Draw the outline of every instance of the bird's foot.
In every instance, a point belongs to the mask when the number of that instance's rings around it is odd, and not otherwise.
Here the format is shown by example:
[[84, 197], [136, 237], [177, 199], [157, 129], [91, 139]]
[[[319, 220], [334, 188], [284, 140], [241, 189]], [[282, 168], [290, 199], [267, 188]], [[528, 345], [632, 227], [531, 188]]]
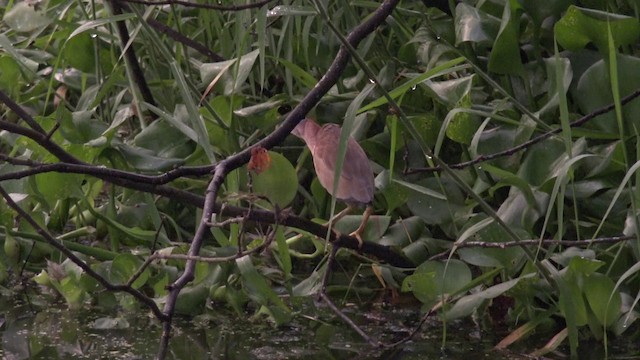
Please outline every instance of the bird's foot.
[[364, 242], [364, 241], [362, 238], [362, 234], [364, 229], [359, 229], [349, 234], [349, 236], [355, 237], [357, 240], [359, 245], [358, 246], [358, 250], [361, 250], [363, 246]]

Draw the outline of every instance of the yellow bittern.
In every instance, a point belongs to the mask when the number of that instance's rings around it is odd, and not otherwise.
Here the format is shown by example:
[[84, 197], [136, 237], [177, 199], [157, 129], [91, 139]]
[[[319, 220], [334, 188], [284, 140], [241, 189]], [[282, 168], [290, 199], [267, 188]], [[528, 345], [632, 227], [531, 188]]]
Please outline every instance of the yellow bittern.
[[350, 234], [358, 239], [361, 248], [363, 241], [361, 237], [373, 209], [371, 205], [374, 192], [374, 175], [367, 156], [362, 148], [352, 137], [348, 138], [346, 153], [336, 190], [334, 194], [334, 178], [341, 128], [335, 124], [326, 124], [321, 126], [311, 119], [304, 119], [293, 129], [292, 134], [304, 140], [312, 155], [316, 173], [321, 185], [332, 195], [347, 204], [347, 208], [336, 215], [330, 222], [336, 222], [355, 208], [367, 205], [359, 228]]

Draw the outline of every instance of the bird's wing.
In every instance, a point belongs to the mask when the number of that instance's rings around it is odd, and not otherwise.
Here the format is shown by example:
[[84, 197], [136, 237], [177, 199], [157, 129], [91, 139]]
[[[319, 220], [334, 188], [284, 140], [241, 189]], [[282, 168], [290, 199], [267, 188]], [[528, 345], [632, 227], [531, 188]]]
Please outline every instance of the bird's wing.
[[[333, 174], [336, 169], [336, 163], [339, 147], [340, 127], [334, 124], [325, 124], [316, 137], [316, 145], [313, 153], [314, 159], [318, 159], [318, 164], [322, 166], [325, 171], [329, 171]], [[364, 159], [368, 166], [368, 159], [360, 147], [353, 138], [349, 138], [347, 145], [347, 149], [341, 172], [341, 176], [348, 181], [352, 180], [357, 174], [361, 174], [359, 165]]]
[[[341, 172], [341, 178], [338, 185], [337, 194], [334, 194], [337, 198], [364, 203], [370, 202], [373, 192], [373, 172], [367, 156], [363, 150], [353, 138], [349, 138], [347, 145], [347, 149]], [[340, 128], [336, 125], [330, 124], [324, 126], [318, 134], [316, 141], [316, 145], [313, 151], [314, 163], [318, 177], [324, 187], [328, 189], [333, 189], [333, 178], [336, 168], [336, 161], [339, 145]]]

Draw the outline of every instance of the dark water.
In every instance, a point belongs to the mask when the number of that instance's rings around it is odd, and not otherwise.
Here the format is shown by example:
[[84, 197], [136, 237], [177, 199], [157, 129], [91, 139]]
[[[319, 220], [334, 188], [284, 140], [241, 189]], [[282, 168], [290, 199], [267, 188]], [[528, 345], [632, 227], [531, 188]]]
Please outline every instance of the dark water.
[[[301, 311], [288, 326], [274, 327], [262, 318], [252, 319], [249, 315], [243, 320], [226, 311], [208, 313], [194, 318], [179, 318], [175, 323], [169, 359], [439, 359], [527, 359], [526, 354], [543, 345], [553, 334], [534, 334], [524, 343], [507, 352], [493, 350], [493, 346], [507, 334], [496, 334], [467, 322], [448, 323], [446, 327], [446, 341], [443, 348], [444, 326], [436, 320], [428, 321], [414, 339], [392, 350], [374, 349], [328, 311], [314, 309], [312, 303], [309, 308]], [[2, 344], [0, 356], [4, 359], [152, 359], [156, 354], [162, 326], [146, 311], [111, 311], [97, 314], [95, 308], [72, 310], [62, 303], [52, 307], [49, 302], [11, 303], [5, 299], [3, 304], [0, 299]], [[371, 336], [389, 342], [404, 337], [417, 323], [421, 314], [415, 309], [371, 309], [359, 311], [352, 307], [346, 311]], [[616, 339], [609, 345], [609, 359], [640, 359], [640, 346], [637, 335], [626, 339]], [[604, 347], [599, 343], [583, 342], [580, 346], [580, 359], [605, 359]], [[567, 358], [567, 348], [562, 352], [547, 354], [548, 358]]]

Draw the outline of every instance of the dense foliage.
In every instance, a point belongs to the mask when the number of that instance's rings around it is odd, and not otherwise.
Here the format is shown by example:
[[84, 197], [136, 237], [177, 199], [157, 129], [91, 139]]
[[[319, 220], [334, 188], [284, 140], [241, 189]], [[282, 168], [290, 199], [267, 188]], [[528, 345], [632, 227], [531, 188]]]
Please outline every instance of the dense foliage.
[[[352, 134], [367, 152], [376, 173], [375, 215], [369, 222], [365, 239], [373, 247], [402, 255], [411, 268], [403, 268], [370, 247], [339, 251], [327, 293], [365, 296], [373, 290], [415, 297], [428, 315], [450, 320], [474, 315], [516, 329], [502, 347], [542, 325], [556, 335], [549, 350], [566, 340], [574, 354], [581, 336], [605, 341], [607, 334], [628, 334], [638, 315], [639, 283], [638, 192], [640, 90], [638, 1], [506, 0], [433, 2], [401, 1], [389, 17], [354, 49], [347, 47], [347, 35], [381, 6], [378, 2], [301, 0], [268, 1], [242, 9], [227, 1], [201, 7], [173, 1], [142, 5], [137, 2], [54, 1], [9, 3], [4, 10], [0, 48], [0, 82], [2, 109], [0, 124], [0, 241], [0, 282], [10, 288], [20, 276], [52, 289], [72, 308], [97, 304], [106, 308], [151, 309], [165, 322], [161, 312], [195, 315], [227, 308], [235, 317], [254, 312], [283, 325], [299, 310], [297, 300], [320, 292], [330, 247], [310, 218], [323, 222], [340, 209], [314, 177], [312, 160], [303, 143], [291, 136], [259, 144], [271, 149], [265, 172], [247, 171], [249, 149], [287, 122], [289, 131], [300, 119], [295, 110], [314, 107], [309, 117], [341, 124], [345, 134]], [[346, 234], [360, 223], [356, 214], [335, 225]], [[333, 71], [341, 46], [351, 57], [344, 70]], [[330, 76], [336, 81], [318, 97], [306, 95]], [[207, 218], [205, 195], [216, 201], [214, 218]], [[189, 263], [194, 278], [179, 278]]]

